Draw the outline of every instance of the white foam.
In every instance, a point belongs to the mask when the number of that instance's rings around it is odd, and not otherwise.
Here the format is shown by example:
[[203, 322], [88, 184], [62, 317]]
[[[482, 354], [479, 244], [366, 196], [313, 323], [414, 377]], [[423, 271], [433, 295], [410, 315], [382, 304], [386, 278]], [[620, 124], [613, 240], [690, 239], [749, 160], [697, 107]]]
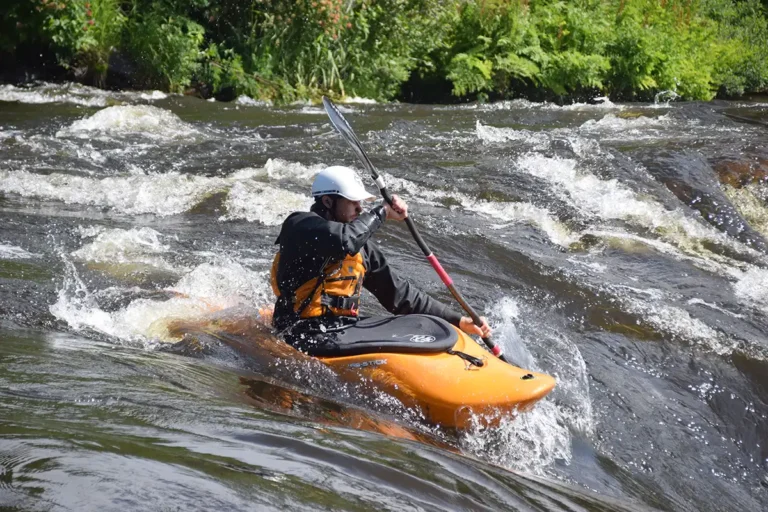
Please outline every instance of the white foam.
[[24, 171], [0, 171], [0, 191], [30, 197], [108, 208], [127, 214], [152, 214], [160, 216], [177, 215], [188, 211], [212, 195], [219, 193], [226, 193], [225, 204], [228, 210], [221, 220], [244, 219], [271, 225], [280, 223], [289, 212], [308, 208], [313, 203], [309, 195], [296, 193], [255, 180], [266, 178], [270, 180], [284, 180], [299, 183], [301, 187], [308, 190], [312, 177], [323, 168], [323, 164], [308, 166], [277, 159], [268, 161], [263, 168], [244, 168], [227, 177], [204, 177], [170, 172], [162, 174], [145, 174], [139, 170], [127, 176], [96, 178], [57, 173], [43, 175]]
[[713, 227], [688, 217], [679, 210], [668, 210], [658, 203], [650, 199], [640, 198], [637, 194], [615, 179], [603, 180], [586, 171], [577, 171], [577, 161], [571, 159], [551, 158], [536, 154], [529, 154], [520, 158], [514, 167], [549, 182], [561, 198], [588, 217], [601, 220], [618, 219], [640, 226], [672, 242], [684, 250], [702, 251], [700, 244], [694, 244], [698, 240], [708, 240], [720, 243], [743, 253], [755, 255], [755, 251], [731, 239]]
[[510, 128], [501, 128], [483, 125], [479, 120], [476, 123], [476, 133], [478, 138], [482, 141], [487, 143], [516, 142], [523, 142], [529, 144], [535, 149], [544, 149], [549, 146], [550, 137], [547, 133], [524, 130], [518, 130]]
[[149, 105], [126, 105], [108, 107], [99, 111], [92, 115], [74, 122], [67, 128], [62, 129], [56, 133], [56, 137], [67, 137], [90, 138], [97, 134], [107, 134], [112, 137], [122, 135], [139, 135], [164, 140], [187, 139], [200, 135], [199, 131], [191, 125], [182, 121], [179, 117], [167, 110]]
[[472, 104], [460, 106], [459, 108], [468, 109], [474, 109], [484, 111], [515, 110], [534, 109], [550, 109], [557, 108], [557, 105], [547, 102], [533, 102], [523, 99], [517, 99], [513, 100], [504, 100], [495, 102], [480, 104]]
[[604, 219], [639, 219], [647, 228], [654, 229], [664, 221], [666, 211], [660, 211], [661, 207], [657, 204], [639, 200], [633, 192], [619, 183], [616, 179], [604, 181], [589, 173], [579, 173], [576, 169], [577, 162], [571, 159], [551, 158], [536, 154], [529, 154], [519, 159], [515, 167], [551, 183], [562, 198], [586, 214]]
[[136, 175], [120, 177], [109, 177], [100, 179], [56, 173], [45, 175], [32, 173], [25, 171], [0, 171], [0, 190], [26, 197], [34, 197], [61, 201], [67, 203], [107, 207], [129, 214], [142, 214], [147, 213], [163, 216], [179, 214], [187, 211], [209, 195], [226, 189], [228, 184], [225, 179], [186, 175], [173, 172], [162, 174]]
[[[594, 430], [594, 419], [589, 391], [586, 365], [576, 345], [560, 333], [537, 324], [537, 336], [529, 340], [519, 337], [514, 324], [521, 320], [517, 302], [512, 297], [504, 297], [492, 308], [491, 315], [494, 326], [494, 338], [503, 342], [507, 353], [515, 363], [536, 371], [543, 371], [557, 378], [557, 385], [551, 394], [539, 403], [530, 411], [510, 417], [503, 417], [497, 426], [486, 428], [481, 418], [477, 417], [472, 427], [462, 434], [461, 445], [465, 451], [499, 465], [515, 470], [541, 474], [557, 460], [569, 463], [572, 457], [571, 432], [577, 431], [590, 436]], [[528, 344], [536, 347], [546, 360], [537, 361], [531, 352]]]
[[269, 281], [269, 270], [256, 271], [250, 270], [241, 265], [239, 261], [231, 259], [224, 259], [200, 265], [184, 276], [170, 289], [188, 296], [206, 300], [215, 304], [220, 307], [232, 307], [239, 304], [254, 305], [263, 305], [272, 302], [274, 298]]
[[246, 106], [266, 107], [271, 105], [271, 103], [266, 101], [260, 100], [256, 100], [246, 95], [239, 95], [235, 101], [236, 104]]
[[594, 261], [587, 261], [577, 257], [571, 257], [567, 258], [567, 261], [579, 266], [587, 268], [594, 272], [602, 274], [608, 269], [607, 265]]
[[237, 170], [229, 178], [236, 181], [257, 180], [283, 180], [307, 186], [312, 182], [314, 178], [327, 165], [321, 164], [306, 165], [296, 162], [290, 162], [279, 158], [275, 159], [269, 158], [263, 167], [249, 167]]
[[503, 224], [496, 224], [489, 226], [496, 230], [505, 228], [512, 224], [521, 223], [527, 223], [535, 226], [545, 233], [551, 242], [562, 247], [568, 247], [579, 240], [579, 234], [571, 231], [562, 223], [555, 219], [548, 210], [525, 202], [503, 203], [483, 200], [475, 201], [469, 199], [461, 201], [463, 207], [467, 210], [475, 212], [487, 217], [502, 220]]
[[123, 92], [114, 92], [74, 83], [57, 84], [51, 83], [43, 83], [27, 87], [18, 87], [11, 85], [0, 85], [0, 101], [30, 104], [65, 103], [91, 107], [104, 107], [111, 104], [161, 100], [168, 98], [167, 94], [157, 90], [142, 92], [127, 91]]
[[[625, 310], [640, 317], [645, 322], [666, 335], [692, 343], [700, 345], [720, 355], [731, 354], [738, 344], [709, 326], [702, 321], [691, 316], [686, 310], [664, 303], [664, 295], [657, 290], [639, 290], [632, 287], [620, 285], [605, 285], [611, 294], [617, 297]], [[636, 297], [638, 291], [644, 296], [641, 298]], [[630, 291], [629, 295], [626, 290]]]
[[266, 272], [253, 272], [234, 261], [228, 260], [200, 265], [187, 274], [172, 288], [179, 295], [168, 300], [137, 299], [122, 309], [112, 312], [105, 311], [98, 306], [94, 296], [79, 277], [75, 268], [70, 261], [64, 259], [66, 270], [64, 287], [59, 291], [57, 301], [49, 309], [57, 319], [63, 320], [75, 330], [93, 330], [124, 341], [141, 343], [177, 341], [168, 334], [167, 324], [178, 319], [197, 319], [206, 314], [237, 305], [265, 304], [270, 294]]
[[310, 183], [319, 172], [328, 166], [321, 164], [314, 164], [309, 166], [296, 162], [290, 162], [280, 159], [268, 159], [263, 168], [269, 178], [277, 180], [286, 179], [292, 180], [301, 183]]
[[162, 242], [162, 234], [150, 228], [144, 227], [143, 228], [121, 229], [114, 229], [104, 230], [95, 235], [95, 239], [72, 253], [73, 257], [81, 261], [117, 264], [140, 263], [164, 270], [175, 270], [175, 268], [163, 259], [162, 255], [169, 252], [170, 246]]
[[76, 230], [78, 235], [82, 238], [92, 238], [103, 232], [104, 232], [108, 229], [103, 226], [85, 226], [79, 225]]
[[44, 84], [41, 86], [24, 88], [7, 85], [0, 86], [0, 101], [30, 104], [63, 103], [69, 103], [86, 106], [106, 106], [108, 98], [103, 90], [76, 85], [62, 86], [51, 84]]
[[29, 252], [20, 247], [0, 243], [0, 259], [12, 260], [17, 259], [32, 259], [36, 258], [40, 256], [39, 254]]
[[606, 96], [592, 98], [593, 103], [582, 103], [578, 102], [560, 107], [562, 110], [621, 110], [625, 108], [623, 105], [618, 105], [614, 103]]
[[540, 110], [621, 110], [625, 108], [624, 106], [615, 104], [607, 97], [595, 97], [592, 103], [579, 103], [579, 102], [561, 106], [550, 102], [533, 102], [524, 99], [506, 100], [483, 104], [477, 104], [465, 105], [458, 108], [466, 109], [475, 109], [483, 111], [516, 110], [534, 109]]
[[745, 315], [734, 313], [730, 311], [724, 309], [720, 307], [716, 304], [707, 302], [702, 299], [698, 298], [692, 298], [687, 301], [687, 304], [692, 305], [702, 305], [719, 312], [726, 314], [735, 318], [745, 318]]
[[377, 104], [378, 102], [374, 99], [358, 97], [355, 96], [351, 97], [348, 96], [341, 100], [341, 103], [356, 104]]
[[768, 184], [759, 184], [749, 184], [740, 188], [736, 188], [729, 185], [723, 185], [723, 191], [751, 227], [768, 238]]
[[541, 229], [553, 243], [566, 247], [578, 240], [578, 236], [572, 233], [566, 226], [555, 219], [548, 210], [536, 206], [530, 203], [520, 202], [500, 202], [477, 199], [456, 191], [444, 191], [437, 189], [430, 189], [422, 187], [413, 182], [384, 173], [385, 180], [390, 190], [402, 191], [403, 195], [415, 198], [421, 202], [435, 206], [442, 205], [441, 201], [448, 200], [457, 201], [463, 209], [477, 213], [486, 218], [497, 220], [503, 223], [492, 225], [492, 229], [501, 229], [513, 223], [527, 222]]
[[616, 116], [615, 114], [610, 113], [598, 120], [589, 120], [583, 123], [578, 131], [587, 132], [612, 132], [634, 130], [646, 130], [649, 128], [662, 128], [671, 126], [674, 122], [668, 114], [652, 118], [641, 116], [630, 118], [624, 118]]
[[745, 271], [734, 270], [733, 275], [738, 279], [733, 286], [735, 294], [743, 301], [756, 307], [764, 312], [768, 312], [768, 269], [753, 267]]
[[308, 210], [313, 201], [309, 196], [291, 192], [259, 183], [242, 181], [238, 181], [233, 184], [227, 197], [226, 204], [228, 212], [220, 220], [244, 219], [252, 222], [257, 221], [267, 225], [278, 225], [292, 212], [302, 210]]
[[748, 264], [711, 252], [702, 247], [697, 245], [694, 252], [687, 254], [670, 243], [622, 231], [599, 229], [587, 229], [583, 233], [610, 240], [626, 245], [638, 244], [646, 246], [661, 253], [670, 255], [681, 261], [688, 261], [703, 270], [716, 274], [728, 276], [734, 267], [746, 267]]
[[581, 158], [598, 157], [604, 161], [615, 159], [614, 155], [603, 150], [597, 140], [589, 138], [577, 136], [568, 136], [567, 139], [572, 149], [576, 155]]
[[162, 100], [168, 98], [167, 94], [157, 90], [154, 90], [146, 94], [145, 92], [139, 93], [139, 97], [144, 100], [151, 101]]

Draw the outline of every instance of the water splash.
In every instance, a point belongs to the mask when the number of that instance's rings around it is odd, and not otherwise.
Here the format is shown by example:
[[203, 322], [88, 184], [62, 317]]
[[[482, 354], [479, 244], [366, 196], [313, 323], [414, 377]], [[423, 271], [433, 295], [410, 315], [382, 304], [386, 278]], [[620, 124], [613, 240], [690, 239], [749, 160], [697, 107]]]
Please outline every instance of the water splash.
[[179, 341], [168, 329], [174, 321], [181, 319], [196, 319], [217, 311], [243, 304], [265, 304], [271, 294], [265, 272], [256, 272], [246, 269], [237, 261], [226, 259], [199, 265], [186, 274], [173, 286], [167, 289], [169, 293], [165, 299], [138, 298], [123, 307], [111, 312], [110, 304], [101, 305], [98, 299], [109, 294], [109, 290], [94, 292], [90, 291], [80, 276], [74, 264], [67, 257], [61, 256], [66, 269], [62, 288], [57, 293], [57, 301], [50, 307], [50, 311], [56, 318], [65, 322], [76, 331], [94, 331], [121, 341], [149, 348], [155, 343], [166, 343]]
[[6, 259], [10, 260], [21, 259], [31, 259], [38, 258], [42, 255], [38, 254], [29, 252], [20, 247], [0, 243], [0, 259]]
[[670, 102], [674, 101], [680, 98], [680, 95], [674, 91], [670, 90], [665, 90], [657, 93], [654, 97], [654, 106], [658, 106], [669, 107]]
[[115, 92], [73, 83], [61, 84], [44, 82], [33, 86], [18, 87], [11, 85], [0, 85], [0, 101], [30, 104], [38, 104], [59, 103], [72, 104], [89, 107], [104, 107], [111, 104], [124, 102], [131, 103], [146, 101], [156, 101], [166, 99], [169, 95], [157, 90], [141, 92], [127, 91]]
[[254, 182], [236, 181], [229, 190], [226, 202], [228, 213], [219, 219], [224, 220], [244, 219], [252, 222], [257, 221], [267, 225], [279, 225], [291, 213], [297, 211], [307, 211], [313, 202], [309, 196], [290, 192], [285, 190]]
[[143, 227], [144, 228], [120, 229], [106, 229], [94, 235], [96, 239], [70, 254], [79, 261], [115, 264], [132, 264], [139, 263], [163, 270], [176, 271], [177, 269], [161, 257], [170, 251], [170, 246], [162, 241], [163, 235], [151, 228]]
[[93, 178], [59, 173], [39, 174], [26, 171], [0, 171], [0, 190], [29, 197], [57, 200], [70, 204], [79, 204], [112, 208], [118, 211], [130, 214], [138, 214], [149, 213], [161, 216], [175, 215], [187, 211], [210, 195], [225, 190], [227, 186], [225, 179], [186, 175], [175, 172], [160, 174], [146, 174], [119, 177]]
[[591, 102], [586, 103], [582, 102], [577, 102], [563, 106], [549, 102], [533, 102], [525, 99], [505, 100], [496, 102], [480, 104], [474, 104], [437, 108], [438, 109], [470, 109], [482, 111], [532, 110], [569, 111], [612, 110], [622, 110], [626, 106], [614, 104], [608, 97], [603, 96], [593, 98]]
[[132, 135], [138, 135], [152, 139], [156, 141], [193, 140], [203, 134], [190, 124], [184, 122], [177, 116], [170, 111], [149, 105], [127, 105], [108, 107], [72, 123], [69, 127], [60, 130], [56, 133], [56, 137], [74, 137], [88, 139], [101, 134], [113, 138], [117, 136]]
[[0, 101], [30, 104], [63, 103], [69, 103], [86, 106], [107, 106], [107, 97], [102, 90], [73, 84], [64, 87], [53, 84], [44, 84], [36, 87], [18, 87], [11, 85], [0, 86]]
[[758, 183], [753, 184], [748, 184], [740, 188], [736, 188], [727, 184], [722, 186], [724, 192], [733, 205], [749, 224], [749, 226], [768, 238], [768, 184]]
[[549, 134], [542, 132], [537, 132], [526, 130], [518, 130], [510, 128], [501, 128], [484, 125], [478, 120], [476, 123], [476, 134], [478, 139], [486, 143], [517, 142], [522, 142], [534, 149], [541, 150], [545, 149], [549, 146], [551, 138]]
[[574, 242], [578, 240], [578, 236], [571, 232], [567, 226], [557, 220], [548, 210], [526, 202], [502, 202], [477, 199], [457, 191], [446, 191], [433, 188], [423, 187], [409, 180], [395, 177], [383, 172], [386, 182], [391, 190], [402, 193], [405, 197], [414, 198], [425, 204], [434, 206], [443, 207], [445, 202], [452, 203], [458, 203], [463, 209], [479, 214], [485, 218], [502, 222], [492, 225], [491, 229], [502, 229], [514, 223], [529, 223], [541, 229], [553, 243], [563, 247], [567, 247]]
[[276, 159], [267, 161], [263, 168], [248, 168], [237, 171], [228, 177], [211, 177], [182, 174], [177, 172], [157, 173], [148, 173], [138, 170], [127, 176], [98, 178], [59, 173], [39, 174], [26, 171], [0, 171], [0, 191], [31, 197], [61, 201], [65, 203], [111, 208], [119, 212], [130, 214], [152, 214], [160, 216], [178, 215], [189, 211], [206, 200], [218, 194], [227, 194], [223, 204], [228, 210], [219, 220], [232, 220], [243, 219], [268, 225], [278, 224], [292, 211], [308, 209], [311, 201], [308, 195], [299, 194], [274, 186], [254, 181], [258, 179], [297, 181], [303, 184], [318, 172], [323, 166], [307, 166]]
[[[580, 126], [579, 131], [588, 133], [593, 132], [606, 132], [614, 135], [618, 132], [622, 132], [633, 131], [637, 136], [647, 137], [649, 132], [654, 136], [657, 136], [651, 128], [669, 128], [674, 124], [674, 120], [667, 114], [657, 117], [652, 117], [639, 116], [632, 118], [627, 118], [616, 116], [615, 114], [610, 113], [598, 120], [591, 119], [585, 122]], [[621, 136], [628, 136], [625, 133]]]
[[237, 105], [247, 106], [262, 107], [266, 107], [271, 106], [271, 102], [260, 100], [256, 100], [246, 95], [239, 95], [235, 101]]
[[492, 309], [491, 314], [496, 338], [502, 340], [505, 348], [515, 362], [533, 370], [547, 373], [556, 377], [557, 385], [551, 394], [530, 411], [513, 416], [501, 418], [497, 427], [487, 428], [487, 418], [475, 416], [471, 428], [462, 434], [460, 441], [462, 449], [476, 456], [511, 469], [541, 474], [557, 460], [569, 463], [572, 457], [571, 432], [575, 431], [590, 436], [594, 430], [594, 420], [589, 392], [586, 364], [577, 346], [565, 336], [544, 325], [535, 325], [537, 335], [531, 339], [521, 338], [515, 325], [521, 321], [520, 308], [516, 300], [510, 297], [503, 297]]
[[735, 294], [743, 301], [748, 304], [756, 307], [766, 313], [768, 313], [768, 269], [753, 267], [745, 271], [733, 270], [733, 276], [737, 279], [733, 286]]
[[528, 154], [518, 159], [513, 169], [517, 169], [548, 182], [560, 197], [591, 221], [621, 220], [638, 226], [672, 244], [687, 253], [699, 256], [705, 254], [714, 256], [701, 242], [706, 241], [720, 244], [742, 254], [759, 258], [760, 254], [709, 225], [688, 216], [678, 209], [669, 210], [651, 198], [642, 197], [616, 179], [602, 180], [586, 169], [579, 169], [577, 160], [562, 158], [551, 158], [536, 154]]

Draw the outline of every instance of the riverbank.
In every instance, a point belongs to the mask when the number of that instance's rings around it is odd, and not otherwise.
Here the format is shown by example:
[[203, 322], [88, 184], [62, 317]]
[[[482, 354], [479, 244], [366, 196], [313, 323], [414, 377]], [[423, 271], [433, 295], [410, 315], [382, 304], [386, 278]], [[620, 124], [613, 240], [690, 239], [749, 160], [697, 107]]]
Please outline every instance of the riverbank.
[[671, 91], [685, 100], [707, 100], [768, 91], [768, 27], [764, 3], [759, 0], [580, 0], [566, 3], [549, 0], [354, 0], [252, 0], [232, 3], [221, 0], [203, 0], [190, 2], [135, 0], [33, 0], [0, 7], [0, 66], [3, 82], [19, 85], [30, 80], [71, 81], [102, 88], [123, 90], [154, 89], [228, 101], [243, 95], [280, 104], [301, 100], [317, 100], [323, 93], [338, 99], [344, 96], [426, 103], [450, 103], [518, 98], [566, 103], [601, 96], [623, 101], [648, 101], [661, 91]]

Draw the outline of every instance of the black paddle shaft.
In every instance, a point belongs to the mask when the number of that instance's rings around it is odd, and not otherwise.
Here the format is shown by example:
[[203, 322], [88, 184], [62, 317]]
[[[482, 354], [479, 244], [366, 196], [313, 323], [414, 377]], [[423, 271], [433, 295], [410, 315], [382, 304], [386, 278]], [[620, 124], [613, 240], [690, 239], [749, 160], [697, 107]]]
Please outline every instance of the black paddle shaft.
[[[365, 168], [371, 175], [385, 201], [392, 207], [392, 197], [388, 191], [384, 181], [366, 154], [360, 142], [349, 124], [332, 101], [324, 96], [323, 103], [332, 125], [353, 150]], [[451, 278], [445, 271], [424, 240], [412, 220], [410, 216], [405, 218], [406, 225], [425, 256], [453, 296], [461, 306], [470, 316], [475, 325], [481, 326], [482, 322], [479, 316], [463, 297], [455, 287]], [[502, 352], [501, 348], [488, 337], [482, 340], [493, 354], [503, 361], [507, 361]]]

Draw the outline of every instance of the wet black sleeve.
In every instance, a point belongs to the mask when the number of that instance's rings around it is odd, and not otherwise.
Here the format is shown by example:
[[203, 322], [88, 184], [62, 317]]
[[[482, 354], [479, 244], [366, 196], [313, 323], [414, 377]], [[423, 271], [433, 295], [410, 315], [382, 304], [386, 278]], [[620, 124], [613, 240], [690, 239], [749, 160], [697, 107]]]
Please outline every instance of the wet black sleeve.
[[368, 266], [364, 282], [364, 287], [375, 295], [385, 309], [394, 314], [426, 314], [442, 318], [455, 326], [459, 325], [461, 315], [428, 295], [395, 274], [380, 249], [371, 243], [364, 247]]
[[303, 213], [288, 218], [281, 232], [281, 243], [287, 244], [290, 237], [296, 245], [306, 245], [308, 250], [312, 251], [314, 256], [325, 258], [330, 256], [334, 259], [343, 258], [345, 254], [353, 255], [359, 252], [377, 229], [381, 226], [385, 216], [384, 207], [380, 205], [367, 212], [361, 213], [356, 220], [348, 223], [329, 221], [313, 213]]

